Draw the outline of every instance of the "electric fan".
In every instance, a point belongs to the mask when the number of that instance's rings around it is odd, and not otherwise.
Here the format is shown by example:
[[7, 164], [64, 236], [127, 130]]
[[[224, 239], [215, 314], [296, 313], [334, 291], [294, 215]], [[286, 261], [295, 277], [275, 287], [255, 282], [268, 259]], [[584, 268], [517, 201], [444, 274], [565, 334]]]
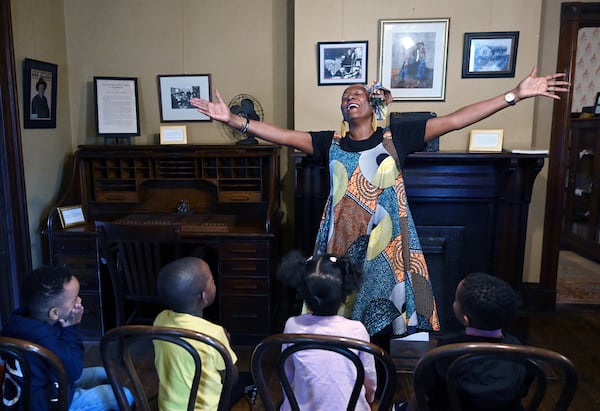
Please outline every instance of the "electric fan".
[[[232, 98], [228, 105], [228, 106], [232, 113], [249, 120], [262, 121], [264, 117], [262, 106], [257, 99], [250, 95], [246, 94], [239, 94]], [[244, 133], [237, 129], [227, 126], [223, 124], [225, 133], [230, 139], [234, 140], [236, 144], [248, 145], [253, 144], [258, 144], [257, 139], [249, 131]]]

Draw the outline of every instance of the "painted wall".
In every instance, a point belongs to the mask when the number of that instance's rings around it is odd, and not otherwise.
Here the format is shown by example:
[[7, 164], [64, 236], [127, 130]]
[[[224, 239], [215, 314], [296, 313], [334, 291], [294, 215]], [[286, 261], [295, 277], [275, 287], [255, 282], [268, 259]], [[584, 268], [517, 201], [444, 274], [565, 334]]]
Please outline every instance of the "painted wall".
[[72, 152], [71, 112], [68, 82], [69, 75], [65, 34], [64, 7], [62, 0], [48, 1], [11, 1], [11, 7], [15, 57], [18, 81], [19, 101], [19, 112], [23, 113], [23, 90], [22, 67], [25, 57], [58, 65], [57, 96], [57, 123], [55, 129], [21, 129], [30, 230], [32, 261], [34, 268], [42, 263], [43, 238], [41, 232], [46, 225], [46, 218], [50, 209], [57, 201], [62, 181], [63, 169]]
[[[420, 19], [446, 17], [450, 18], [447, 61], [446, 98], [443, 102], [406, 101], [393, 103], [389, 111], [434, 111], [440, 115], [448, 113], [470, 103], [503, 93], [513, 88], [537, 64], [540, 53], [540, 33], [542, 14], [542, 0], [528, 1], [513, 0], [500, 2], [489, 0], [478, 1], [456, 0], [449, 2], [426, 0], [400, 2], [387, 0], [378, 0], [367, 2], [356, 0], [333, 0], [329, 2], [331, 12], [321, 13], [321, 3], [317, 0], [304, 0], [295, 4], [295, 94], [294, 119], [297, 128], [314, 130], [338, 128], [341, 120], [339, 105], [344, 86], [318, 86], [315, 44], [321, 41], [344, 41], [365, 40], [369, 41], [368, 75], [369, 81], [378, 79], [379, 40], [378, 35], [378, 19]], [[491, 31], [520, 31], [515, 78], [462, 79], [463, 43], [464, 32], [486, 32]], [[538, 146], [534, 138], [535, 117], [551, 118], [552, 103], [547, 101], [540, 111], [534, 110], [539, 100], [528, 99], [471, 127], [447, 135], [440, 140], [440, 149], [444, 151], [467, 150], [470, 130], [474, 128], [504, 129], [504, 148], [548, 148], [549, 139]], [[539, 282], [541, 241], [528, 232], [524, 281]], [[538, 177], [530, 214], [529, 231], [542, 233], [545, 198], [545, 183]], [[548, 35], [556, 40], [546, 46], [555, 59], [559, 26], [557, 21], [548, 27]], [[554, 66], [546, 65], [539, 72], [554, 72]], [[551, 8], [560, 8], [558, 2]]]
[[[54, 0], [12, 1], [16, 61], [28, 57], [59, 64], [59, 101], [57, 129], [23, 130], [23, 143], [34, 266], [41, 261], [41, 230], [50, 207], [55, 203], [60, 192], [63, 165], [77, 145], [103, 143], [95, 134], [92, 76], [130, 76], [139, 78], [141, 125], [142, 136], [135, 138], [135, 144], [155, 143], [160, 124], [156, 75], [161, 74], [211, 74], [213, 88], [218, 88], [226, 100], [239, 93], [253, 94], [262, 102], [266, 120], [280, 125], [313, 130], [338, 128], [340, 122], [339, 99], [343, 86], [317, 86], [316, 43], [322, 41], [369, 40], [368, 78], [372, 80], [378, 77], [378, 19], [383, 18], [396, 19], [450, 17], [446, 100], [442, 102], [396, 102], [390, 109], [396, 111], [432, 110], [442, 115], [476, 100], [503, 93], [514, 86], [539, 60], [540, 72], [554, 72], [558, 39], [560, 0], [498, 1], [491, 0], [442, 2], [426, 0], [400, 2], [393, 0], [329, 0], [327, 12], [319, 0], [255, 0], [251, 4], [238, 0], [219, 1], [165, 0]], [[463, 33], [479, 31], [520, 31], [516, 78], [502, 79], [461, 79]], [[477, 128], [504, 128], [506, 148], [548, 148], [552, 102], [538, 99], [525, 101], [478, 124]], [[546, 179], [544, 169], [536, 181], [529, 219], [524, 280], [538, 281]], [[216, 123], [188, 123], [188, 140], [192, 143], [229, 142]], [[465, 150], [468, 144], [469, 128], [443, 137], [441, 150]]]

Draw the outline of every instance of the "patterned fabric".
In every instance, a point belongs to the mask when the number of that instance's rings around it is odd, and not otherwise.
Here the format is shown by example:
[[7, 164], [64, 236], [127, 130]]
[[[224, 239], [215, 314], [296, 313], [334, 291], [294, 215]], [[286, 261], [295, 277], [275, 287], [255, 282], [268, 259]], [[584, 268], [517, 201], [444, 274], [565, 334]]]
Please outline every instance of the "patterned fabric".
[[329, 151], [331, 190], [317, 236], [316, 251], [322, 253], [327, 252], [339, 255], [347, 253], [363, 266], [365, 272], [362, 284], [351, 307], [347, 305], [345, 313], [351, 318], [363, 322], [370, 335], [376, 334], [391, 324], [395, 335], [422, 330], [439, 330], [439, 323], [426, 263], [407, 202], [403, 178], [394, 159], [381, 143], [373, 148], [360, 152], [349, 152], [341, 149], [337, 137], [333, 142]]

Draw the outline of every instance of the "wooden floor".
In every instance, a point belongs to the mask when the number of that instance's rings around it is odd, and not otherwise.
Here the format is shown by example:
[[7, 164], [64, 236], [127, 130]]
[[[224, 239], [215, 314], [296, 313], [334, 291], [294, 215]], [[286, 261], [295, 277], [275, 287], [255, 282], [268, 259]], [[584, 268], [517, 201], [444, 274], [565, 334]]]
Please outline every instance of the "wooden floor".
[[[571, 359], [577, 368], [579, 375], [579, 386], [570, 410], [577, 411], [600, 410], [600, 385], [596, 382], [600, 375], [600, 305], [558, 305], [555, 311], [534, 311], [526, 313], [527, 331], [527, 344], [547, 348], [561, 353]], [[250, 359], [253, 347], [249, 346], [234, 346], [239, 358], [238, 364], [241, 371], [249, 371]], [[400, 375], [398, 379], [398, 386], [396, 392], [396, 399], [410, 397], [411, 387], [410, 375]], [[86, 357], [88, 365], [99, 364], [97, 345], [89, 343]], [[242, 400], [232, 409], [236, 411], [257, 410], [263, 409], [259, 400], [252, 409], [247, 401]], [[552, 404], [545, 404], [541, 411], [552, 410]]]

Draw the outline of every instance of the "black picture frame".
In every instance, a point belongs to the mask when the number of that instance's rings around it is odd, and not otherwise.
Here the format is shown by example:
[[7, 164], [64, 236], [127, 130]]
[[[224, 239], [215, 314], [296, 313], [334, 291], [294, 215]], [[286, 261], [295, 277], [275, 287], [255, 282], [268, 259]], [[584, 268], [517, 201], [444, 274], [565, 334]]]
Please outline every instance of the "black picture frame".
[[594, 108], [593, 112], [595, 116], [600, 116], [600, 93], [599, 91], [596, 95], [595, 99]]
[[54, 64], [26, 58], [23, 64], [23, 109], [24, 129], [49, 128], [56, 128], [57, 92], [57, 80], [58, 66]]
[[160, 118], [162, 123], [171, 122], [186, 122], [213, 121], [210, 117], [198, 111], [196, 107], [192, 106], [188, 101], [191, 97], [198, 97], [211, 102], [211, 74], [177, 74], [175, 75], [157, 75], [160, 113]]
[[369, 41], [345, 41], [341, 42], [318, 42], [318, 85], [340, 85], [363, 84], [367, 84], [368, 42]]
[[97, 76], [93, 77], [94, 87], [95, 112], [96, 126], [96, 134], [100, 137], [116, 139], [122, 137], [128, 138], [140, 135], [140, 121], [137, 78], [133, 77], [106, 77]]
[[464, 39], [462, 73], [462, 78], [492, 78], [515, 77], [515, 72], [519, 35], [518, 31], [511, 32], [486, 32], [464, 33]]

